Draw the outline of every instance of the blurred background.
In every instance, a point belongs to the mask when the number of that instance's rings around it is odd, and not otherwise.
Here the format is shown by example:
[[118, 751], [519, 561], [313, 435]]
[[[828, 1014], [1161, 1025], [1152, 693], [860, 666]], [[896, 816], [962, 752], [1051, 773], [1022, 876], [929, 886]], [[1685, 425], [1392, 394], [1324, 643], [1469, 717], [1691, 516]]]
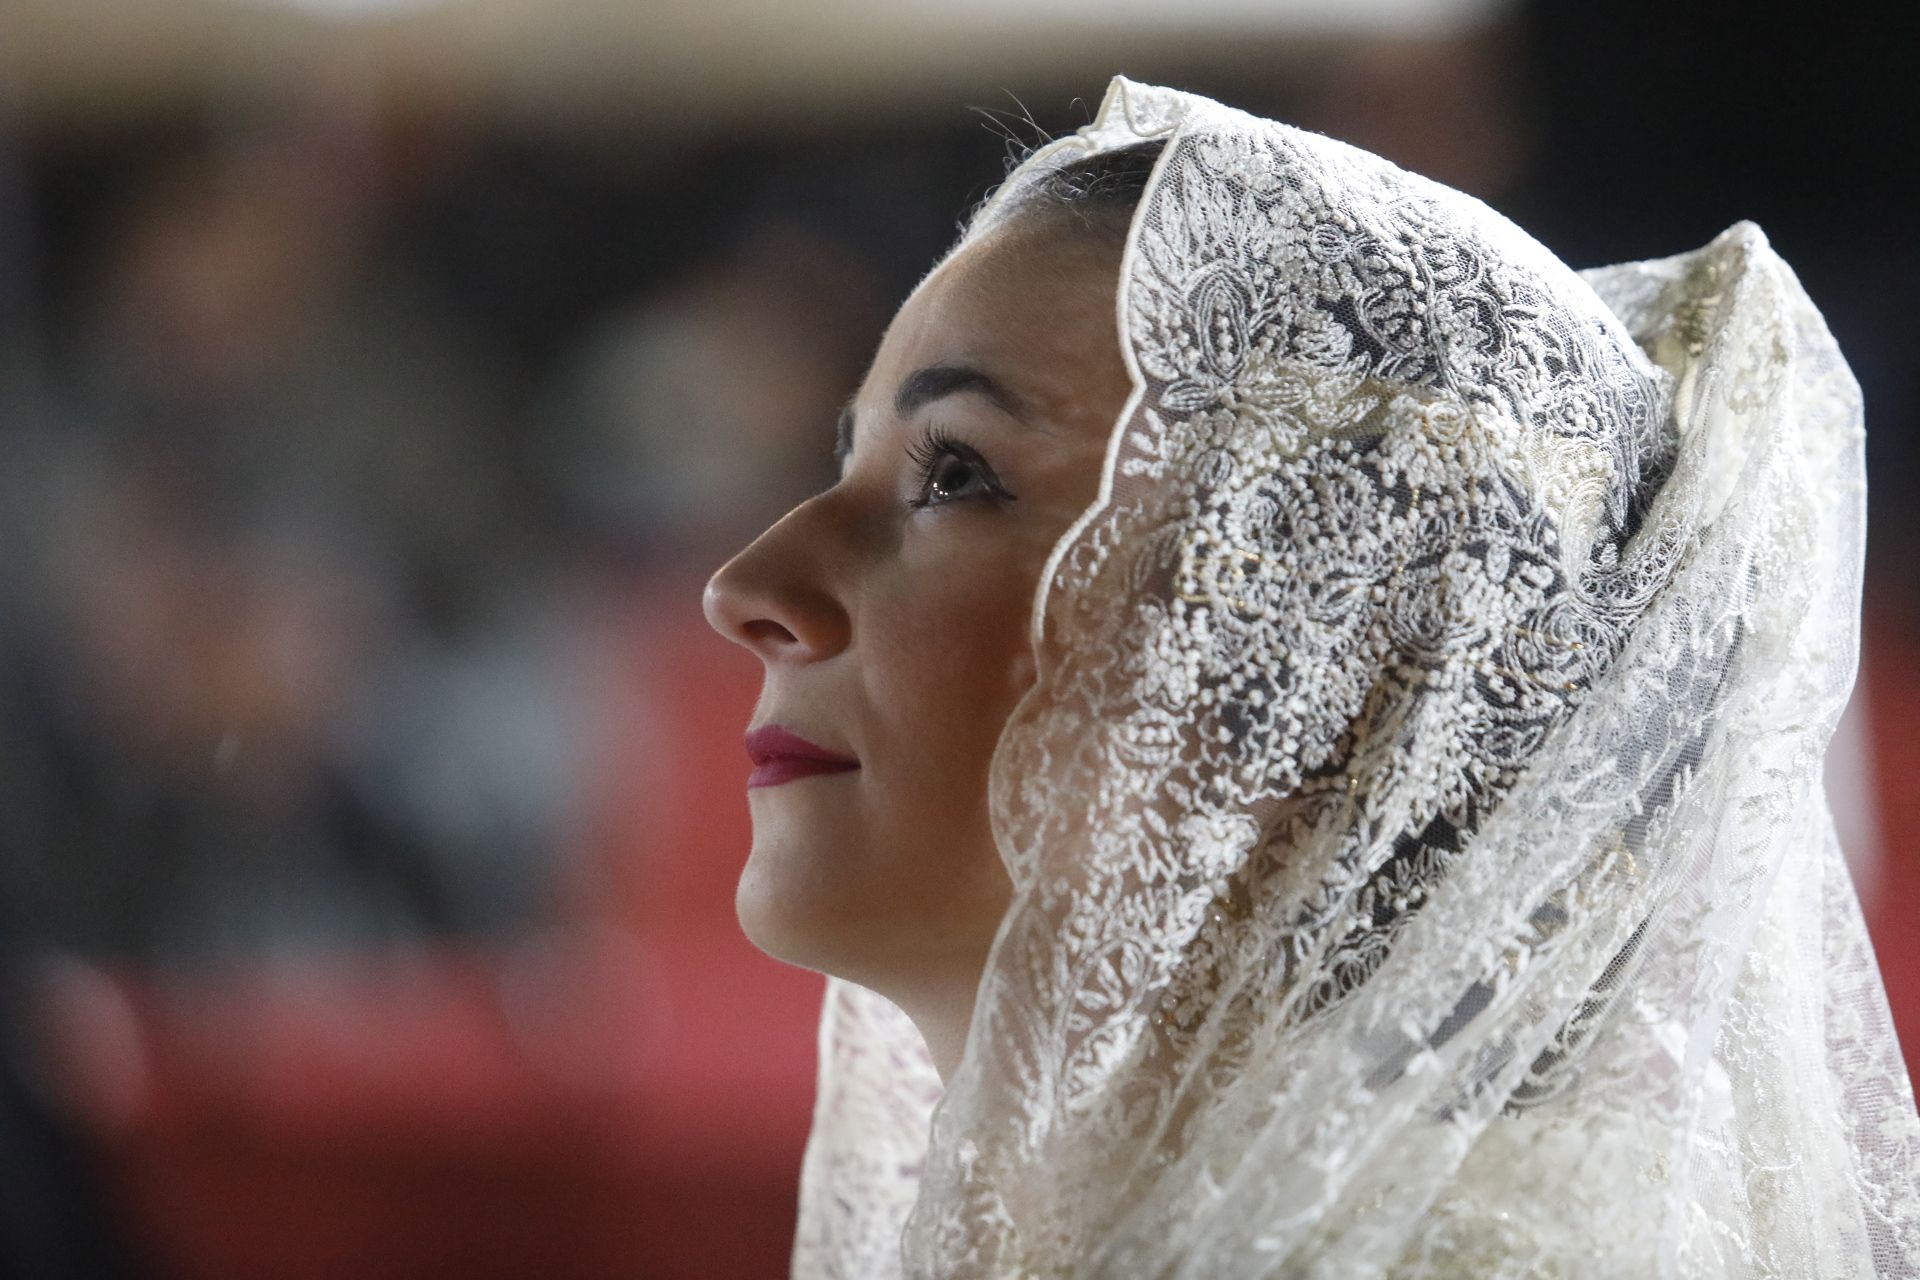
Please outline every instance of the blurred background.
[[26, 1277], [770, 1277], [784, 1274], [811, 1095], [819, 979], [766, 961], [736, 935], [730, 895], [749, 840], [740, 737], [760, 682], [757, 660], [707, 631], [698, 600], [706, 575], [786, 508], [830, 481], [833, 421], [892, 311], [1002, 172], [1009, 147], [1084, 124], [1113, 72], [1188, 88], [1348, 140], [1490, 200], [1576, 266], [1676, 253], [1751, 217], [1799, 271], [1867, 390], [1871, 523], [1862, 680], [1830, 761], [1829, 783], [1907, 1045], [1920, 1050], [1920, 936], [1906, 916], [1920, 880], [1920, 506], [1917, 502], [1913, 99], [1902, 39], [1839, 6], [1801, 10], [1472, 0], [968, 0], [543, 0], [6, 0], [0, 7], [0, 1275]]

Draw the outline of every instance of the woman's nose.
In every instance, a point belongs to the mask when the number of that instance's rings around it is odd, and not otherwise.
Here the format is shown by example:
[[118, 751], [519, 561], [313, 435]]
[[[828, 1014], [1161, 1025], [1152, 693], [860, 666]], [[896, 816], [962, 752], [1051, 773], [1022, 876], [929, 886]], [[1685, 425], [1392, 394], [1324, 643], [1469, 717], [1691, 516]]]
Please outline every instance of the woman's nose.
[[848, 647], [851, 625], [846, 611], [819, 571], [818, 559], [794, 538], [781, 536], [788, 517], [713, 573], [703, 592], [703, 610], [710, 625], [723, 636], [755, 652], [766, 663], [820, 661]]

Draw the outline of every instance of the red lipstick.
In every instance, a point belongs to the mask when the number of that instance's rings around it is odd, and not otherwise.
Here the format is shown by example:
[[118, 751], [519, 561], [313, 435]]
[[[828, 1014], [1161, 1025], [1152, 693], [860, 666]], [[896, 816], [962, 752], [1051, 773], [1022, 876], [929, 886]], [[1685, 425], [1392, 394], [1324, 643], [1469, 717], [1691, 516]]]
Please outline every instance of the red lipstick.
[[794, 779], [819, 773], [842, 772], [859, 768], [857, 760], [819, 746], [776, 725], [767, 725], [749, 731], [745, 738], [746, 749], [755, 766], [747, 782], [748, 788], [777, 785]]

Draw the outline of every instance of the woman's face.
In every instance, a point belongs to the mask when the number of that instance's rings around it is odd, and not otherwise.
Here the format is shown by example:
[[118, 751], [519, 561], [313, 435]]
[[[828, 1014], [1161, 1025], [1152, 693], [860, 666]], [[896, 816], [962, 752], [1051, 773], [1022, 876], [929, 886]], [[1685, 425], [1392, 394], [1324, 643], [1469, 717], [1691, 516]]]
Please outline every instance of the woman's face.
[[923, 282], [898, 312], [840, 426], [841, 478], [788, 513], [712, 576], [703, 601], [712, 626], [762, 659], [766, 676], [751, 726], [777, 725], [858, 765], [748, 788], [754, 839], [735, 902], [744, 932], [777, 958], [867, 984], [905, 1006], [971, 998], [1011, 888], [989, 831], [988, 765], [1005, 720], [1034, 677], [1027, 627], [1038, 576], [1053, 545], [1095, 497], [1108, 434], [1130, 390], [1115, 323], [1118, 248], [1046, 220], [1023, 218], [958, 252]]

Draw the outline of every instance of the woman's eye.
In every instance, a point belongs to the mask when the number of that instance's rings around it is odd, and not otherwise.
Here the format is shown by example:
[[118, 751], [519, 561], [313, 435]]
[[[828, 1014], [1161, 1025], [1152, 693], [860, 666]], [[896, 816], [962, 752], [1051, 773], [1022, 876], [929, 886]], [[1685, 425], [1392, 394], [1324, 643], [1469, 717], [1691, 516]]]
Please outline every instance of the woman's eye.
[[937, 495], [943, 500], [952, 499], [965, 491], [967, 480], [978, 476], [977, 469], [966, 460], [950, 454], [937, 459], [928, 477], [923, 496]]
[[1004, 489], [971, 447], [954, 440], [936, 429], [909, 450], [911, 456], [920, 464], [920, 476], [917, 496], [909, 501], [909, 507], [920, 508], [941, 505], [951, 501], [977, 496], [1005, 499], [1013, 496]]

